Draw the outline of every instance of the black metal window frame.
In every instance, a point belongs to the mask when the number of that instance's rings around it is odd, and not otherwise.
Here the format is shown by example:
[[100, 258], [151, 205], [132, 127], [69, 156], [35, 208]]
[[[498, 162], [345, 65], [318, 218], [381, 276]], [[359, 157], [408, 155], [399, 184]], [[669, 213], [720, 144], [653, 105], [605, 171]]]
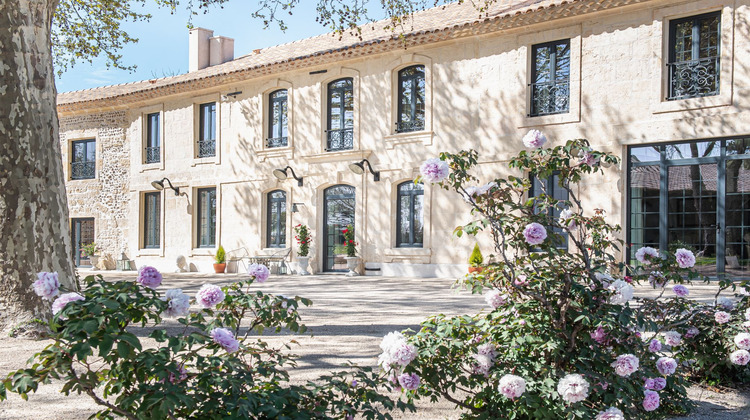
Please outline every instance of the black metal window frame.
[[[554, 41], [538, 44], [532, 46], [531, 62], [531, 78], [532, 82], [529, 85], [530, 108], [529, 117], [568, 113], [570, 106], [570, 70], [571, 66], [570, 57], [570, 39], [563, 39]], [[537, 68], [537, 59], [540, 49], [550, 48], [550, 58], [547, 70], [550, 74], [549, 81], [543, 82], [537, 82], [538, 75], [542, 69]], [[565, 44], [567, 53], [567, 78], [558, 78], [559, 69], [558, 66], [557, 47]], [[546, 108], [542, 108], [539, 102], [544, 100]], [[562, 106], [558, 106], [558, 100], [564, 99]], [[542, 93], [545, 93], [545, 98], [542, 98]]]
[[284, 147], [288, 145], [288, 137], [285, 132], [287, 130], [288, 118], [288, 89], [279, 89], [270, 93], [268, 101], [269, 105], [268, 120], [268, 137], [266, 141], [266, 147], [270, 148], [279, 147]]
[[[328, 223], [329, 219], [329, 201], [340, 200], [351, 200], [353, 209], [356, 213], [356, 187], [345, 184], [337, 184], [326, 188], [323, 192], [323, 224], [324, 228], [323, 241], [323, 254], [324, 258], [323, 265], [324, 272], [341, 272], [347, 270], [336, 270], [332, 268], [334, 264], [334, 257], [331, 240], [343, 233], [338, 229], [334, 232], [330, 232]], [[356, 215], [350, 224], [356, 229]], [[346, 225], [342, 223], [339, 228], [344, 228]]]
[[161, 124], [160, 120], [161, 115], [158, 111], [157, 113], [150, 113], [146, 115], [146, 135], [145, 158], [145, 164], [159, 163], [161, 159], [160, 153], [161, 151], [161, 130], [160, 126]]
[[161, 202], [161, 192], [149, 192], [143, 194], [143, 207], [144, 215], [143, 222], [143, 249], [156, 249], [160, 248], [160, 243]]
[[197, 231], [197, 248], [210, 248], [215, 247], [216, 243], [216, 187], [200, 188], [197, 191], [197, 219], [196, 223]]
[[[425, 78], [425, 65], [412, 65], [399, 70], [398, 75], [398, 99], [396, 131], [398, 133], [421, 131], [425, 129], [425, 120], [426, 104], [425, 97], [426, 93]], [[405, 89], [405, 85], [408, 85], [410, 95], [406, 98]], [[404, 109], [405, 104], [409, 104], [409, 109]], [[421, 99], [421, 110], [418, 106]], [[408, 115], [408, 121], [403, 117]]]
[[[559, 184], [560, 171], [555, 171], [547, 178], [542, 180], [530, 175], [531, 187], [529, 191], [529, 198], [537, 197], [544, 193], [546, 195], [561, 201], [565, 201], [569, 200], [569, 191]], [[563, 229], [555, 227], [553, 232], [562, 236], [562, 243], [556, 244], [556, 248], [568, 250], [568, 233]], [[563, 207], [553, 209], [549, 208], [547, 216], [555, 220], [559, 218], [562, 211]]]
[[[419, 248], [424, 247], [424, 231], [421, 237], [417, 237], [414, 229], [417, 218], [422, 221], [422, 226], [424, 226], [424, 215], [423, 211], [418, 214], [415, 209], [416, 196], [424, 196], [424, 187], [422, 183], [415, 184], [414, 181], [407, 181], [397, 185], [397, 247], [404, 248], [408, 247]], [[402, 211], [403, 207], [403, 200], [408, 200], [408, 214], [406, 218], [408, 221], [408, 237], [404, 238], [402, 231], [404, 219]], [[420, 186], [417, 188], [405, 188], [409, 186]]]
[[198, 158], [210, 157], [214, 157], [216, 153], [216, 102], [199, 104], [199, 129], [198, 152]]
[[[269, 248], [282, 248], [286, 247], [286, 220], [287, 196], [285, 191], [281, 190], [274, 190], [266, 193], [267, 207], [266, 246]], [[274, 222], [272, 215], [275, 212], [278, 216]], [[282, 214], [286, 215], [282, 221]]]
[[[353, 78], [341, 78], [328, 83], [327, 88], [327, 118], [326, 141], [326, 151], [336, 151], [349, 150], [353, 149], [353, 137], [354, 115], [352, 115], [351, 126], [347, 127], [346, 114], [346, 102], [347, 94], [352, 100], [352, 114], [354, 111], [353, 106], [354, 98], [353, 83]], [[333, 97], [337, 92], [341, 98], [338, 105], [339, 111], [339, 129], [333, 129]]]
[[[693, 16], [671, 20], [669, 24], [669, 41], [668, 83], [667, 100], [676, 100], [718, 95], [720, 91], [721, 29], [721, 11], [716, 11]], [[701, 57], [701, 33], [700, 28], [702, 21], [717, 18], [716, 31], [717, 41], [715, 55], [705, 57]], [[677, 40], [677, 25], [692, 22], [690, 53], [691, 59], [678, 61]], [[712, 77], [714, 89], [704, 89], [707, 83], [711, 83]]]
[[[74, 140], [71, 145], [71, 180], [95, 179], [96, 175], [96, 140], [94, 139]], [[83, 151], [82, 155], [77, 155], [76, 150], [79, 146], [83, 147]], [[88, 156], [90, 150], [93, 150], [93, 158], [91, 161]]]

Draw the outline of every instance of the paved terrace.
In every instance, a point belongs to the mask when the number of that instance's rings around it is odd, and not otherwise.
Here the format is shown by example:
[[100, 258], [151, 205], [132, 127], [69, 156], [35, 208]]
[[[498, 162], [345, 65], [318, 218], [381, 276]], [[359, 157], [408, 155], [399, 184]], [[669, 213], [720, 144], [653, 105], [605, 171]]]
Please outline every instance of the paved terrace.
[[[430, 315], [440, 313], [448, 315], [474, 313], [487, 308], [483, 298], [465, 291], [452, 289], [453, 279], [365, 277], [348, 278], [341, 275], [287, 276], [272, 275], [268, 282], [254, 286], [267, 293], [306, 297], [313, 301], [313, 305], [300, 310], [303, 322], [309, 329], [306, 335], [268, 335], [263, 339], [277, 346], [292, 339], [299, 341], [301, 345], [293, 347], [292, 352], [300, 356], [298, 368], [293, 371], [292, 379], [302, 381], [313, 379], [333, 370], [341, 370], [340, 366], [348, 361], [367, 366], [375, 366], [381, 338], [389, 332], [409, 328], [416, 329], [421, 321]], [[85, 418], [96, 410], [96, 406], [86, 397], [75, 395], [66, 397], [58, 392], [60, 384], [42, 386], [39, 393], [30, 396], [29, 403], [15, 397], [0, 404], [0, 419], [76, 419]], [[702, 401], [700, 409], [689, 419], [750, 419], [749, 398], [743, 394], [717, 394], [694, 388], [691, 392], [692, 397]], [[17, 340], [0, 340], [0, 374], [23, 367], [26, 360], [45, 346], [47, 341]], [[159, 289], [181, 288], [192, 297], [204, 283], [223, 285], [237, 280], [245, 276], [234, 274], [221, 275], [191, 273], [171, 274], [164, 274], [164, 283]], [[449, 403], [424, 404], [417, 414], [396, 414], [397, 418], [420, 419], [457, 419], [459, 414]], [[693, 285], [691, 289], [691, 297], [704, 301], [712, 301], [717, 288], [709, 285]], [[107, 280], [135, 279], [135, 272], [101, 272]], [[653, 294], [653, 290], [640, 288], [635, 295], [642, 296]]]

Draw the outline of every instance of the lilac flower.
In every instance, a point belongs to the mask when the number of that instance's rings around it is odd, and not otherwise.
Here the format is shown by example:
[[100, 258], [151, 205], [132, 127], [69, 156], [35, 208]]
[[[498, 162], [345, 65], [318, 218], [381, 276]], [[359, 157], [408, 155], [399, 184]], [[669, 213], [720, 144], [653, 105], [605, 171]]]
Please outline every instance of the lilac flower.
[[622, 280], [617, 279], [608, 287], [614, 293], [610, 298], [609, 303], [616, 305], [622, 305], [630, 301], [633, 297], [634, 291], [634, 287], [628, 283]]
[[697, 327], [691, 326], [693, 327], [688, 328], [684, 335], [685, 338], [692, 338], [698, 335], [700, 332]]
[[429, 183], [436, 183], [441, 181], [447, 177], [449, 173], [449, 167], [447, 163], [437, 158], [431, 158], [424, 162], [420, 167], [420, 172], [424, 180]]
[[666, 382], [667, 383], [665, 378], [657, 377], [658, 378], [653, 378], [653, 387], [650, 389], [657, 391], [663, 390], [666, 386]]
[[622, 411], [615, 407], [611, 407], [606, 410], [598, 413], [595, 420], [626, 420]]
[[676, 250], [675, 254], [676, 260], [680, 268], [689, 268], [694, 266], [696, 261], [694, 254], [688, 249], [681, 248]]
[[558, 382], [557, 391], [566, 402], [570, 403], [574, 403], [587, 399], [589, 388], [589, 384], [580, 374], [568, 374]]
[[221, 288], [217, 286], [209, 284], [204, 284], [201, 288], [196, 295], [196, 300], [199, 305], [203, 308], [211, 308], [224, 300], [225, 295]]
[[418, 389], [420, 382], [420, 377], [415, 373], [410, 374], [404, 373], [397, 378], [399, 383], [404, 389], [412, 391]]
[[687, 297], [689, 294], [689, 289], [685, 286], [680, 284], [673, 286], [673, 291], [677, 297]]
[[665, 344], [666, 344], [673, 347], [678, 346], [681, 344], [681, 334], [675, 331], [668, 331], [663, 333], [664, 339]]
[[538, 130], [530, 130], [522, 139], [523, 143], [527, 148], [536, 149], [540, 148], [547, 142], [547, 138], [543, 133]]
[[645, 265], [649, 265], [653, 259], [659, 258], [659, 251], [651, 247], [642, 247], [636, 251], [636, 258], [640, 263]]
[[747, 350], [741, 349], [734, 352], [730, 354], [730, 360], [733, 364], [743, 366], [747, 365], [750, 360], [750, 354]]
[[635, 355], [629, 354], [625, 354], [617, 357], [617, 359], [611, 365], [615, 370], [616, 374], [622, 377], [629, 377], [633, 373], [638, 370], [639, 366], [639, 359]]
[[750, 350], [750, 334], [745, 332], [742, 332], [737, 335], [734, 339], [736, 346], [740, 349], [746, 350]]
[[485, 300], [489, 306], [490, 306], [494, 309], [500, 308], [498, 307], [505, 305], [506, 301], [506, 297], [497, 289], [490, 290], [485, 296]]
[[587, 151], [585, 151], [581, 157], [580, 159], [580, 163], [583, 164], [590, 166], [594, 166], [598, 163], [600, 159], [595, 157], [594, 156], [591, 152]]
[[603, 326], [598, 326], [596, 330], [595, 331], [590, 333], [591, 338], [599, 344], [602, 345], [606, 344], [608, 340], [607, 339], [607, 334], [602, 327]]
[[168, 307], [163, 313], [165, 317], [176, 318], [183, 317], [189, 314], [190, 306], [190, 300], [189, 296], [183, 293], [181, 289], [170, 289], [162, 299], [168, 303]]
[[[51, 309], [54, 316], [63, 309], [67, 304], [72, 302], [85, 300], [85, 298], [79, 294], [74, 292], [63, 294], [56, 299], [53, 303]], [[66, 319], [66, 317], [61, 316], [60, 319]]]
[[526, 286], [528, 283], [527, 276], [523, 274], [521, 274], [517, 276], [518, 277], [514, 280], [514, 284], [517, 286]]
[[392, 365], [398, 365], [404, 367], [416, 358], [416, 348], [414, 345], [408, 344], [405, 337], [399, 332], [394, 331], [385, 336], [380, 345], [383, 352], [379, 357], [379, 364], [383, 366], [384, 369], [389, 370]]
[[652, 271], [649, 275], [648, 280], [649, 284], [653, 287], [656, 288], [660, 288], [664, 287], [667, 281], [662, 272], [658, 271]]
[[525, 390], [526, 382], [522, 377], [510, 374], [506, 374], [500, 379], [498, 387], [498, 391], [504, 396], [509, 399], [513, 400], [519, 397], [523, 394]]
[[270, 273], [269, 268], [262, 264], [254, 264], [256, 263], [250, 265], [248, 268], [248, 274], [254, 278], [259, 283], [264, 283], [269, 277]]
[[236, 352], [239, 348], [239, 342], [235, 338], [233, 333], [229, 329], [223, 328], [214, 328], [211, 332], [211, 336], [214, 342], [222, 347], [229, 353]]
[[33, 284], [33, 287], [36, 294], [46, 300], [50, 300], [59, 294], [59, 290], [60, 284], [57, 272], [40, 272], [37, 274], [38, 278]]
[[660, 402], [659, 394], [657, 392], [649, 390], [645, 390], [644, 393], [644, 399], [642, 405], [645, 411], [653, 411], [659, 408]]
[[730, 321], [732, 316], [728, 313], [723, 311], [717, 311], [715, 314], [715, 321], [720, 324], [724, 324]]
[[564, 226], [567, 226], [568, 230], [573, 231], [577, 230], [578, 227], [575, 220], [570, 220], [574, 215], [573, 211], [567, 208], [560, 212], [559, 223]]
[[652, 339], [650, 343], [648, 348], [650, 352], [655, 353], [661, 351], [662, 347], [662, 346], [661, 342], [655, 339]]
[[175, 384], [176, 384], [185, 380], [188, 376], [188, 372], [181, 363], [178, 367], [179, 376], [178, 376], [174, 373], [169, 373], [169, 374], [168, 378], [170, 383]]
[[730, 311], [734, 309], [735, 304], [732, 300], [726, 297], [719, 297], [716, 304], [726, 310]]
[[660, 357], [656, 362], [656, 367], [660, 374], [667, 376], [673, 374], [677, 368], [677, 364], [676, 360], [670, 357]]
[[538, 245], [544, 242], [547, 236], [546, 229], [541, 224], [533, 222], [527, 225], [523, 231], [523, 235], [527, 243], [531, 245]]
[[148, 288], [155, 289], [162, 283], [162, 276], [160, 272], [155, 268], [150, 266], [144, 266], [139, 269], [137, 279], [136, 281], [143, 286]]

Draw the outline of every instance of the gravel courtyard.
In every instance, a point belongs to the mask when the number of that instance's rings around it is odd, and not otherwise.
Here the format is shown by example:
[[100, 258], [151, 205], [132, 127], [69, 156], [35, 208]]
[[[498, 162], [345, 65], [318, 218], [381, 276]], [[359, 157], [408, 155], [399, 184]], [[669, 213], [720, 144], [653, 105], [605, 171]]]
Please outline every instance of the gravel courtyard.
[[[486, 307], [483, 298], [465, 291], [452, 290], [453, 279], [434, 279], [367, 277], [349, 278], [338, 275], [317, 275], [308, 277], [288, 276], [274, 276], [256, 288], [268, 293], [307, 297], [313, 301], [313, 305], [300, 310], [303, 322], [310, 328], [305, 336], [271, 335], [264, 338], [275, 346], [293, 339], [298, 340], [302, 346], [294, 346], [292, 351], [300, 356], [298, 367], [292, 374], [293, 379], [303, 381], [340, 368], [347, 361], [366, 366], [375, 366], [381, 338], [390, 331], [417, 327], [420, 321], [432, 314], [442, 313], [447, 315], [478, 312]], [[16, 396], [0, 404], [0, 419], [83, 419], [97, 410], [96, 406], [87, 397], [75, 395], [67, 397], [59, 393], [60, 383], [43, 386], [25, 402]], [[691, 396], [700, 403], [699, 409], [687, 419], [750, 419], [750, 396], [746, 393], [716, 393], [695, 387], [690, 390]], [[22, 367], [33, 354], [43, 348], [49, 342], [18, 339], [0, 340], [0, 375]], [[165, 280], [160, 289], [179, 288], [192, 297], [204, 283], [225, 284], [240, 279], [237, 275], [186, 274], [164, 274]], [[414, 419], [456, 419], [460, 415], [448, 403], [422, 404], [417, 414], [395, 414], [395, 418]], [[710, 286], [692, 286], [691, 295], [698, 299], [711, 299], [714, 292]], [[135, 273], [104, 272], [105, 277], [110, 280], [135, 278]], [[637, 294], [648, 294], [648, 290], [639, 290]]]

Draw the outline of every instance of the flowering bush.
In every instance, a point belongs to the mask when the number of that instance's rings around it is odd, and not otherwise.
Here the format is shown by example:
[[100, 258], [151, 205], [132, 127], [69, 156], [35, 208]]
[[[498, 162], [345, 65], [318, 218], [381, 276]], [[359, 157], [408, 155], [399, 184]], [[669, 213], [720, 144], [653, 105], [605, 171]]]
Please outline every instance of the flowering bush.
[[[142, 269], [137, 281], [106, 282], [102, 277], [89, 276], [81, 293], [63, 293], [52, 304], [54, 315], [49, 324], [53, 343], [35, 355], [32, 366], [8, 374], [0, 388], [0, 399], [5, 399], [8, 391], [20, 394], [23, 398], [51, 379], [62, 379], [62, 392], [67, 395], [72, 392], [85, 393], [102, 407], [96, 418], [163, 419], [186, 418], [214, 419], [241, 418], [352, 418], [355, 414], [370, 419], [391, 418], [382, 409], [409, 407], [404, 401], [395, 402], [377, 391], [383, 379], [369, 369], [339, 372], [304, 385], [294, 385], [289, 382], [288, 370], [294, 366], [294, 358], [249, 335], [268, 329], [301, 333], [307, 329], [300, 322], [298, 308], [311, 302], [299, 297], [287, 298], [250, 290], [250, 286], [259, 279], [252, 276], [222, 288], [205, 284], [196, 295], [197, 308], [190, 311], [190, 298], [179, 289], [168, 290], [162, 297], [153, 279], [161, 277], [155, 269]], [[59, 293], [55, 275], [43, 272], [39, 277], [43, 286], [33, 286], [40, 296], [53, 297]], [[162, 317], [176, 318], [176, 332], [166, 330], [162, 324]], [[405, 388], [414, 389], [420, 384], [418, 378], [410, 377], [401, 378]], [[146, 333], [157, 345], [145, 348], [140, 333]]]
[[303, 224], [299, 224], [294, 227], [295, 234], [295, 238], [298, 243], [299, 247], [299, 251], [298, 255], [302, 257], [308, 256], [309, 252], [309, 248], [311, 240], [311, 236], [309, 230], [307, 226]]
[[357, 245], [354, 240], [355, 235], [354, 228], [351, 224], [346, 227], [342, 231], [344, 238], [344, 244], [346, 251], [348, 257], [355, 257], [357, 253], [356, 247]]

